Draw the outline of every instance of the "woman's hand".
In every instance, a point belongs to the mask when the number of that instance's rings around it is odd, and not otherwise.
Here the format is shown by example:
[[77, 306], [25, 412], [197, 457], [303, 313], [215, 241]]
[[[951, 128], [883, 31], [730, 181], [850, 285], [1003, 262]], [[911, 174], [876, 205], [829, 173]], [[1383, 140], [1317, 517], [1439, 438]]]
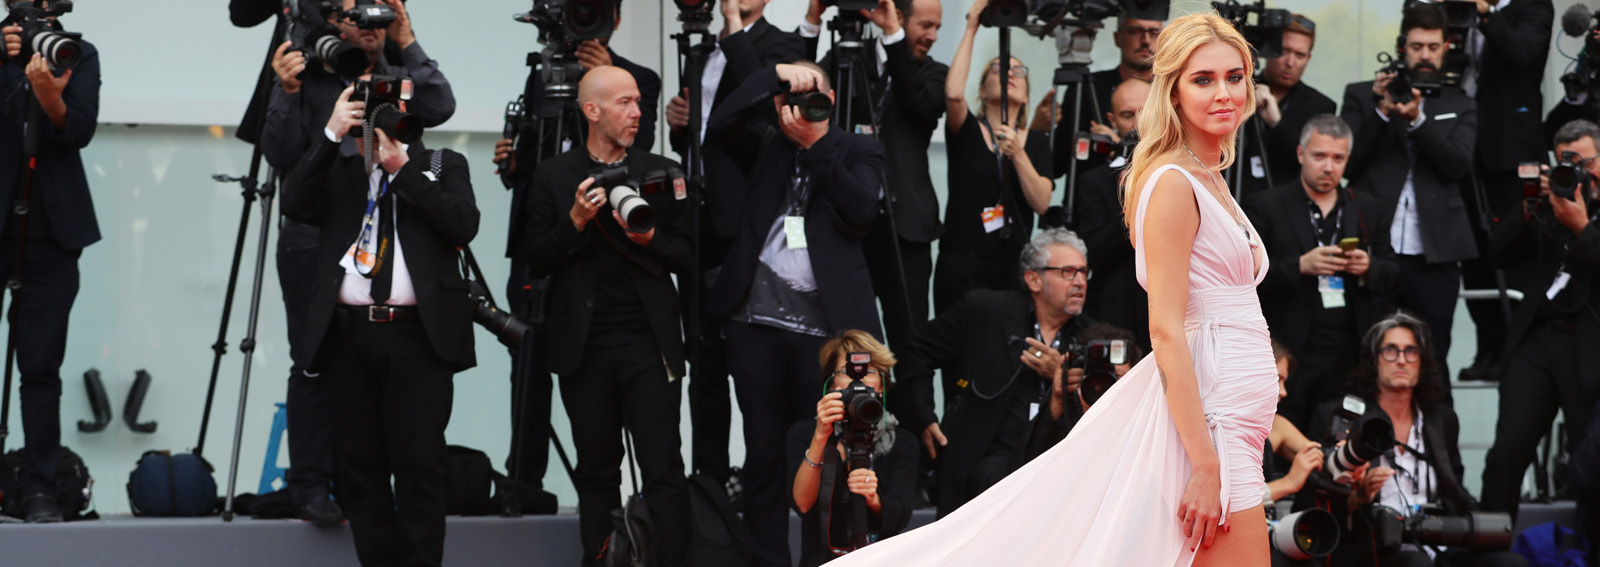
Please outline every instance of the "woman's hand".
[[969, 9], [966, 19], [967, 26], [970, 28], [975, 28], [979, 26], [979, 18], [987, 6], [989, 0], [976, 0]]
[[850, 492], [864, 497], [870, 510], [875, 514], [881, 513], [881, 500], [878, 494], [878, 480], [875, 472], [870, 469], [862, 468], [851, 471], [847, 479], [847, 485]]
[[816, 425], [814, 439], [819, 438], [825, 440], [833, 434], [833, 424], [843, 419], [845, 415], [841, 392], [830, 392], [822, 397], [817, 404]]
[[1222, 512], [1220, 499], [1221, 489], [1220, 476], [1215, 462], [1208, 465], [1198, 465], [1193, 468], [1178, 509], [1178, 515], [1185, 537], [1198, 539], [1192, 550], [1202, 548], [1209, 549], [1213, 541]]
[[1025, 134], [1021, 135], [1010, 125], [997, 123], [992, 125], [995, 142], [995, 150], [1013, 161], [1027, 158], [1024, 147]]

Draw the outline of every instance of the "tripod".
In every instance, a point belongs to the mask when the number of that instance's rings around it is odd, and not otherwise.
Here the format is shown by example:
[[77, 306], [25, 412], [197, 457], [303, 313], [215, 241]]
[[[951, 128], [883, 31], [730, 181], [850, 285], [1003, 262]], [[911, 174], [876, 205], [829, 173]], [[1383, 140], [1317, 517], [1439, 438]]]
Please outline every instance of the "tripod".
[[[0, 454], [4, 453], [5, 442], [9, 436], [9, 412], [15, 362], [17, 330], [15, 308], [18, 292], [22, 286], [21, 272], [24, 266], [24, 258], [31, 194], [37, 167], [37, 162], [43, 126], [40, 122], [40, 111], [37, 100], [31, 89], [24, 89], [27, 112], [24, 122], [24, 168], [19, 199], [12, 203], [13, 222], [17, 223], [16, 246], [12, 269], [5, 283], [5, 289], [10, 293], [13, 303], [12, 311], [7, 315], [8, 329], [3, 377], [3, 392], [0, 396]], [[4, 291], [0, 291], [0, 313], [4, 313]]]
[[[715, 36], [709, 31], [710, 15], [696, 17], [687, 13], [680, 13], [679, 19], [684, 21], [684, 31], [670, 36], [677, 44], [680, 72], [680, 84], [687, 85], [690, 116], [686, 130], [688, 143], [685, 158], [687, 173], [686, 187], [689, 195], [690, 234], [692, 251], [691, 268], [686, 287], [689, 298], [685, 327], [693, 330], [687, 334], [687, 351], [690, 368], [699, 376], [702, 368], [702, 348], [705, 339], [702, 334], [702, 295], [704, 288], [701, 235], [705, 202], [705, 186], [702, 133], [704, 87], [699, 79], [715, 46]], [[698, 44], [690, 44], [695, 35], [702, 37]]]

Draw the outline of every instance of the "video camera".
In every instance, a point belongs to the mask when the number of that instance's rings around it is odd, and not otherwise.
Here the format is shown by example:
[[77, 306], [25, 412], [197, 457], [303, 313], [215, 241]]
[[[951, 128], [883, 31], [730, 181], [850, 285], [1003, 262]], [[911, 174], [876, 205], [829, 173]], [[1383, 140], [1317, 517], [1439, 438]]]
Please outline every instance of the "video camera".
[[1084, 369], [1084, 377], [1077, 389], [1086, 406], [1091, 406], [1101, 398], [1115, 383], [1118, 379], [1115, 366], [1128, 363], [1128, 345], [1126, 340], [1095, 340], [1082, 345], [1074, 338], [1063, 347], [1064, 353], [1068, 355], [1063, 365], [1063, 371], [1073, 368]]
[[1425, 546], [1463, 548], [1476, 551], [1505, 551], [1510, 549], [1513, 537], [1513, 521], [1508, 513], [1472, 512], [1462, 515], [1447, 515], [1436, 505], [1424, 504], [1416, 506], [1412, 515], [1406, 516], [1388, 506], [1372, 505], [1367, 514], [1372, 527], [1375, 549], [1382, 551], [1392, 551], [1407, 543]]
[[1575, 99], [1581, 94], [1593, 94], [1600, 82], [1596, 80], [1600, 75], [1600, 24], [1596, 24], [1600, 14], [1593, 13], [1584, 3], [1574, 3], [1561, 16], [1560, 23], [1563, 33], [1570, 37], [1580, 37], [1584, 39], [1584, 47], [1576, 58], [1574, 71], [1562, 75], [1560, 79], [1565, 90], [1566, 98]]
[[714, 18], [716, 0], [673, 0], [679, 10], [678, 20], [684, 23], [684, 32], [695, 33], [704, 33], [709, 31], [709, 27]]
[[[1276, 58], [1282, 56], [1282, 43], [1283, 33], [1291, 18], [1290, 11], [1283, 9], [1270, 9], [1265, 7], [1265, 0], [1258, 0], [1253, 4], [1242, 4], [1236, 0], [1228, 0], [1220, 2], [1211, 2], [1214, 8], [1221, 17], [1230, 21], [1257, 53], [1258, 57], [1268, 59]], [[1252, 13], [1256, 15], [1254, 24], [1249, 23], [1249, 17]]]
[[361, 79], [354, 82], [351, 100], [363, 100], [366, 104], [363, 122], [370, 127], [380, 129], [391, 138], [408, 143], [414, 142], [421, 136], [423, 128], [420, 122], [412, 115], [401, 110], [402, 103], [411, 99], [413, 90], [412, 80], [408, 77], [374, 75], [367, 79]]
[[[607, 39], [612, 35], [615, 24], [616, 7], [615, 0], [534, 0], [529, 12], [512, 16], [516, 21], [535, 25], [539, 31], [539, 42], [558, 49], [566, 54], [573, 54], [582, 42], [593, 39]], [[709, 10], [710, 0], [702, 0]]]
[[334, 15], [339, 18], [347, 20], [360, 29], [369, 30], [385, 29], [396, 20], [396, 16], [392, 8], [388, 5], [378, 4], [373, 0], [355, 0], [354, 8], [347, 10], [335, 10]]
[[1403, 55], [1397, 56], [1386, 53], [1379, 53], [1378, 62], [1386, 64], [1379, 73], [1390, 73], [1394, 75], [1386, 87], [1386, 93], [1391, 100], [1399, 104], [1409, 104], [1413, 99], [1412, 89], [1417, 89], [1425, 98], [1433, 98], [1438, 96], [1444, 84], [1444, 75], [1436, 69], [1410, 67], [1406, 62]]
[[317, 63], [322, 63], [344, 78], [358, 76], [368, 68], [370, 62], [366, 53], [341, 39], [338, 30], [327, 21], [327, 15], [339, 13], [331, 2], [310, 2], [303, 0], [284, 0], [282, 13], [286, 28], [286, 37], [291, 45], [289, 50], [304, 53], [308, 68]]
[[64, 32], [55, 19], [73, 10], [73, 3], [69, 0], [51, 1], [48, 8], [40, 8], [33, 0], [22, 0], [10, 6], [8, 21], [22, 28], [20, 58], [27, 59], [36, 53], [41, 55], [45, 61], [56, 69], [73, 68], [81, 58], [82, 50], [78, 40], [82, 38], [82, 33]]

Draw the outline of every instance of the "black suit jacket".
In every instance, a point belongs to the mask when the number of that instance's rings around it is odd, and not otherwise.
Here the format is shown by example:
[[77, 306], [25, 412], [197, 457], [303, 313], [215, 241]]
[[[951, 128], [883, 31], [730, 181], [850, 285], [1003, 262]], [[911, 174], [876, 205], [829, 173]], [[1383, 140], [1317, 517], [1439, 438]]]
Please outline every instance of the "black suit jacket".
[[1095, 276], [1088, 281], [1085, 311], [1096, 319], [1131, 331], [1147, 353], [1150, 348], [1148, 292], [1137, 282], [1134, 249], [1124, 220], [1124, 209], [1121, 201], [1119, 184], [1123, 169], [1103, 166], [1081, 175], [1078, 182], [1079, 208], [1076, 217], [1078, 232], [1088, 246], [1087, 261]]
[[885, 156], [882, 144], [868, 136], [849, 134], [835, 127], [809, 149], [802, 152], [772, 124], [749, 118], [753, 114], [773, 111], [773, 97], [785, 91], [773, 67], [752, 75], [710, 118], [708, 140], [713, 138], [738, 162], [757, 164], [750, 179], [738, 179], [726, 189], [740, 189], [742, 207], [738, 212], [739, 230], [716, 281], [708, 311], [716, 316], [733, 314], [749, 292], [768, 231], [777, 220], [796, 166], [812, 178], [812, 196], [805, 212], [805, 226], [810, 260], [831, 333], [847, 329], [860, 329], [881, 337], [882, 333], [866, 263], [859, 239], [877, 214], [877, 198]]
[[1485, 169], [1491, 172], [1511, 172], [1521, 161], [1543, 161], [1550, 138], [1541, 136], [1540, 124], [1543, 113], [1541, 86], [1552, 34], [1553, 6], [1551, 0], [1515, 0], [1494, 15], [1480, 16], [1479, 28], [1484, 38], [1476, 95], [1478, 108], [1493, 110], [1481, 114], [1478, 135], [1478, 156]]
[[[471, 304], [459, 267], [459, 248], [468, 244], [477, 233], [480, 220], [465, 158], [452, 151], [442, 149], [442, 168], [437, 181], [430, 178], [428, 153], [412, 148], [409, 160], [389, 183], [389, 190], [400, 197], [396, 233], [402, 247], [424, 330], [437, 355], [458, 372], [475, 365]], [[307, 326], [301, 350], [313, 361], [331, 323], [346, 270], [338, 264], [358, 236], [367, 203], [369, 181], [360, 156], [340, 156], [339, 145], [322, 136], [290, 172], [283, 186], [283, 213], [293, 220], [322, 227], [315, 268], [316, 279], [307, 311]]]
[[[977, 495], [967, 493], [967, 479], [987, 450], [994, 444], [1016, 388], [1039, 388], [1039, 377], [1018, 360], [1023, 347], [1008, 345], [1009, 336], [1023, 336], [1033, 320], [1031, 295], [1022, 291], [973, 290], [965, 294], [960, 301], [921, 328], [909, 346], [901, 351], [894, 412], [905, 417], [910, 429], [920, 435], [930, 424], [939, 423], [949, 442], [940, 452], [940, 482], [936, 502], [942, 517]], [[1018, 466], [1062, 439], [1078, 419], [1073, 411], [1064, 412], [1061, 421], [1051, 419], [1049, 412], [1042, 407], [1025, 439], [1018, 444], [1025, 452], [1013, 464]], [[945, 396], [956, 398], [941, 421], [935, 412], [932, 377], [935, 369], [955, 370], [966, 382], [958, 392], [945, 392]], [[1081, 330], [1094, 322], [1081, 315], [1071, 323]]]
[[[909, 41], [903, 40], [883, 48], [888, 57], [884, 68], [890, 89], [883, 101], [877, 137], [884, 144], [888, 159], [885, 172], [897, 230], [902, 238], [910, 242], [930, 243], [942, 235], [941, 211], [930, 174], [929, 157], [930, 140], [945, 110], [943, 88], [949, 66], [927, 58], [918, 60], [913, 56]], [[855, 105], [858, 124], [869, 124], [871, 113], [866, 105], [876, 105], [877, 85], [857, 93]], [[840, 83], [831, 54], [822, 61], [823, 68], [830, 70], [836, 92]], [[869, 43], [867, 56], [869, 64], [877, 57]], [[885, 77], [871, 77], [880, 86]]]
[[[79, 40], [83, 54], [62, 94], [67, 109], [63, 127], [56, 128], [40, 109], [36, 116], [40, 141], [32, 190], [42, 203], [52, 234], [63, 249], [80, 250], [100, 240], [101, 236], [80, 152], [90, 143], [96, 130], [101, 86], [100, 65], [96, 48], [88, 42]], [[20, 87], [28, 82], [24, 71], [26, 60], [17, 57], [6, 59], [0, 67], [0, 202], [10, 203], [21, 198], [20, 187], [25, 167], [23, 125], [29, 114], [27, 102], [32, 99]], [[8, 212], [0, 216], [0, 230], [14, 217]]]
[[[1524, 220], [1520, 210], [1504, 211], [1492, 232], [1487, 259], [1496, 268], [1522, 267], [1529, 275], [1527, 291], [1512, 318], [1506, 346], [1508, 356], [1521, 344], [1538, 320], [1541, 310], [1553, 309], [1570, 311], [1574, 305], [1582, 305], [1573, 316], [1579, 345], [1600, 345], [1600, 318], [1593, 307], [1594, 298], [1600, 298], [1600, 223], [1593, 221], [1574, 237], [1569, 230], [1552, 219], [1541, 223], [1538, 219]], [[1600, 348], [1581, 348], [1578, 353], [1578, 374], [1589, 387], [1600, 387]], [[1572, 277], [1563, 291], [1553, 303], [1545, 294], [1562, 266]], [[1504, 380], [1517, 380], [1516, 376], [1505, 376]], [[1555, 226], [1546, 229], [1545, 222]]]
[[[800, 36], [774, 28], [764, 17], [751, 24], [749, 30], [740, 30], [718, 41], [727, 61], [716, 93], [702, 93], [713, 97], [712, 116], [707, 118], [707, 129], [701, 155], [706, 187], [706, 225], [714, 231], [714, 236], [725, 241], [734, 239], [739, 234], [744, 204], [746, 179], [751, 176], [754, 161], [737, 159], [735, 155], [748, 157], [748, 148], [728, 148], [722, 140], [712, 138], [710, 118], [722, 113], [722, 107], [731, 96], [754, 75], [777, 64], [811, 59]], [[745, 120], [764, 123], [774, 129], [778, 128], [777, 113], [769, 106], [754, 108], [742, 104], [740, 112]], [[686, 137], [688, 129], [671, 132], [669, 140], [673, 149], [682, 155], [688, 148]], [[699, 84], [699, 77], [685, 78]], [[703, 264], [701, 268], [709, 268], [712, 264]], [[713, 264], [721, 258], [712, 258]]]
[[[566, 376], [578, 371], [590, 329], [596, 297], [595, 250], [599, 247], [616, 247], [633, 260], [629, 271], [657, 345], [674, 375], [683, 376], [685, 358], [680, 323], [679, 303], [669, 271], [687, 271], [692, 258], [692, 242], [681, 222], [682, 202], [669, 190], [643, 196], [658, 214], [655, 232], [648, 246], [635, 245], [611, 216], [610, 205], [604, 206], [595, 219], [580, 233], [569, 218], [578, 185], [587, 177], [591, 166], [587, 148], [580, 147], [543, 162], [535, 175], [528, 200], [526, 259], [531, 277], [551, 277], [547, 316], [558, 322], [564, 331], [548, 335], [546, 361], [551, 372]], [[672, 160], [637, 149], [630, 149], [625, 160], [631, 177], [639, 179], [649, 172], [679, 166]]]
[[[1267, 154], [1264, 165], [1271, 175], [1271, 180], [1278, 185], [1295, 180], [1301, 171], [1296, 151], [1303, 128], [1310, 119], [1321, 114], [1335, 114], [1338, 106], [1329, 98], [1303, 81], [1291, 88], [1279, 102], [1281, 117], [1276, 126], [1268, 127], [1264, 121], [1260, 121]], [[1245, 185], [1242, 189], [1246, 194], [1269, 190], [1266, 177], [1257, 178], [1253, 176], [1250, 160], [1258, 158], [1261, 154], [1253, 124], [1247, 124], [1244, 131], [1247, 138], [1244, 151]], [[1260, 120], [1258, 113], [1252, 120]]]
[[[1311, 222], [1304, 188], [1299, 178], [1247, 199], [1244, 208], [1271, 256], [1270, 269], [1257, 289], [1263, 312], [1274, 337], [1295, 354], [1302, 354], [1314, 315], [1322, 308], [1317, 276], [1301, 275], [1299, 257], [1318, 246]], [[1398, 283], [1399, 266], [1389, 245], [1389, 227], [1373, 225], [1374, 220], [1382, 217], [1380, 204], [1372, 196], [1340, 188], [1344, 194], [1335, 209], [1342, 214], [1338, 239], [1358, 237], [1371, 258], [1369, 272], [1362, 278], [1344, 272], [1347, 304], [1353, 315], [1357, 334], [1349, 337], [1349, 345], [1354, 346], [1374, 319], [1371, 297], [1390, 293]]]
[[1414, 186], [1426, 261], [1430, 263], [1448, 263], [1476, 258], [1478, 253], [1459, 183], [1470, 172], [1475, 144], [1478, 112], [1472, 100], [1457, 88], [1445, 87], [1438, 97], [1424, 99], [1421, 110], [1427, 117], [1415, 131], [1408, 132], [1408, 125], [1399, 120], [1386, 120], [1378, 115], [1372, 91], [1372, 80], [1346, 86], [1341, 116], [1353, 129], [1353, 149], [1345, 174], [1353, 186], [1375, 195], [1383, 206], [1384, 216], [1370, 226], [1388, 231], [1409, 171]]

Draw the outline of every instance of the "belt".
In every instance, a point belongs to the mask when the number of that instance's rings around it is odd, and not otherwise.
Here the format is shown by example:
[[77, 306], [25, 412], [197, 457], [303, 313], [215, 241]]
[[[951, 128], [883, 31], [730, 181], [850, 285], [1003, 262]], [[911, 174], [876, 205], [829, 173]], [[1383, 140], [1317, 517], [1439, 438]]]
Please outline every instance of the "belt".
[[412, 306], [366, 305], [362, 306], [339, 304], [338, 309], [350, 315], [352, 321], [362, 321], [377, 323], [389, 323], [413, 321], [419, 318], [417, 307]]

